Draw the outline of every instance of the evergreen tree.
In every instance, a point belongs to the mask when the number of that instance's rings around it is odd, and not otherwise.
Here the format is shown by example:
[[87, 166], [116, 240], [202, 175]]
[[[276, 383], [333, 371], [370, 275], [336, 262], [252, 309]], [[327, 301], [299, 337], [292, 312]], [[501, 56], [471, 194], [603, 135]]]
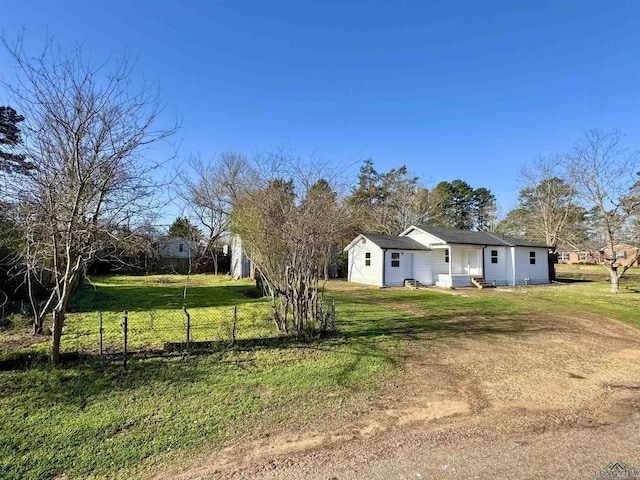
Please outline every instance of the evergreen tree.
[[424, 218], [425, 222], [432, 226], [468, 230], [490, 230], [495, 218], [495, 196], [486, 188], [473, 189], [467, 182], [458, 179], [451, 182], [445, 181], [438, 183], [429, 196], [429, 209]]
[[23, 154], [15, 153], [16, 147], [23, 142], [20, 135], [21, 130], [17, 127], [20, 122], [24, 121], [24, 117], [18, 114], [12, 107], [6, 106], [0, 106], [0, 172], [4, 171], [10, 173], [24, 173], [33, 168], [32, 164], [26, 160], [26, 156]]
[[181, 237], [192, 240], [199, 240], [202, 235], [199, 229], [195, 226], [185, 217], [178, 217], [169, 228], [168, 236], [173, 237]]
[[357, 230], [361, 232], [396, 235], [416, 221], [417, 217], [416, 204], [416, 197], [419, 191], [418, 184], [418, 178], [409, 175], [405, 166], [396, 169], [392, 169], [386, 173], [380, 173], [375, 170], [372, 159], [367, 159], [361, 167], [357, 182], [346, 202], [351, 211], [351, 215]]

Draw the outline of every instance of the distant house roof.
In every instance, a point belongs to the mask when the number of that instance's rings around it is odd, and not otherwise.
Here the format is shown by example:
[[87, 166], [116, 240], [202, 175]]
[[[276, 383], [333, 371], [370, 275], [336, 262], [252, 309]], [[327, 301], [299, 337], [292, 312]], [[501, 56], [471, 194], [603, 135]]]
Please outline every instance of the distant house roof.
[[377, 235], [361, 234], [344, 249], [347, 250], [354, 246], [359, 241], [362, 239], [369, 241], [382, 249], [409, 250], [430, 250], [428, 247], [411, 238], [387, 235]]
[[461, 244], [482, 245], [505, 246], [512, 247], [519, 246], [526, 247], [549, 248], [546, 245], [514, 237], [502, 235], [490, 232], [480, 232], [464, 230], [450, 229], [426, 226], [411, 227], [417, 228], [438, 238], [449, 244]]
[[[622, 247], [626, 249], [635, 249], [639, 247], [632, 245], [634, 244], [623, 242], [619, 242], [621, 243], [617, 243], [614, 245], [614, 249], [617, 247]], [[596, 249], [599, 251], [603, 251], [609, 249], [608, 245], [603, 245]]]

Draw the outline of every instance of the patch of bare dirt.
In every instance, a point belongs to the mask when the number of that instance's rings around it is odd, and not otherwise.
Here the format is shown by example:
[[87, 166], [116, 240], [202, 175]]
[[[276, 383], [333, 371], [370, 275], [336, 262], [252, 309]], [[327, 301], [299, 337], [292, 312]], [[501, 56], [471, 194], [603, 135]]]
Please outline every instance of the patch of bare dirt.
[[[205, 479], [260, 478], [270, 479], [451, 478], [592, 478], [596, 469], [615, 459], [640, 466], [637, 444], [640, 440], [640, 331], [625, 324], [588, 316], [571, 318], [541, 317], [529, 320], [523, 335], [497, 334], [482, 336], [456, 336], [443, 348], [426, 350], [421, 342], [411, 341], [406, 353], [404, 374], [387, 385], [370, 401], [340, 409], [303, 431], [278, 432], [221, 450], [198, 460], [197, 466], [155, 475], [155, 479]], [[398, 303], [395, 308], [418, 314], [415, 307]]]
[[33, 335], [31, 326], [16, 326], [4, 332], [3, 333], [0, 339], [0, 353], [16, 351], [34, 344], [48, 341], [48, 337], [40, 335]]

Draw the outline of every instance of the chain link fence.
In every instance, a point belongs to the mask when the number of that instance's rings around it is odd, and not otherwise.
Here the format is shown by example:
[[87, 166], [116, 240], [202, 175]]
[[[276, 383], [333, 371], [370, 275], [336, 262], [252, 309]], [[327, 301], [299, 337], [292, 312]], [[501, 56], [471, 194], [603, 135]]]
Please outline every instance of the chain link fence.
[[[254, 344], [279, 338], [279, 333], [272, 319], [272, 307], [267, 301], [257, 302], [211, 308], [195, 308], [191, 310], [187, 306], [148, 310], [129, 310], [121, 312], [101, 311], [79, 313], [66, 324], [62, 340], [62, 349], [66, 353], [117, 355], [135, 352], [166, 352], [201, 348], [214, 349], [226, 348], [235, 344]], [[330, 323], [335, 329], [335, 307], [332, 301], [328, 306], [331, 317]]]

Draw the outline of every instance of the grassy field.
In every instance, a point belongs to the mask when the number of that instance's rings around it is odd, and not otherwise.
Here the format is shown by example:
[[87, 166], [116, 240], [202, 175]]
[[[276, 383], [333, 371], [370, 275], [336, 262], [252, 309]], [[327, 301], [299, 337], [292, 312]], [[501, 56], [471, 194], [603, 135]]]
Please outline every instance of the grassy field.
[[[6, 368], [0, 375], [0, 478], [112, 478], [143, 476], [157, 465], [181, 461], [188, 454], [211, 450], [250, 435], [282, 428], [303, 426], [335, 407], [373, 395], [380, 384], [402, 371], [401, 355], [410, 342], [420, 341], [435, 348], [446, 348], [449, 339], [462, 335], [523, 334], [521, 326], [531, 316], [547, 311], [607, 316], [633, 324], [640, 323], [640, 276], [622, 282], [622, 294], [610, 294], [603, 275], [564, 268], [560, 274], [567, 282], [552, 286], [442, 292], [427, 290], [374, 289], [338, 281], [328, 284], [327, 298], [335, 300], [340, 335], [313, 343], [269, 343], [244, 349], [235, 347], [202, 354], [156, 354], [164, 341], [184, 340], [185, 317], [182, 308], [185, 277], [97, 277], [81, 292], [68, 319], [63, 346], [64, 351], [97, 352], [97, 312], [102, 312], [107, 349], [117, 353], [121, 340], [121, 311], [129, 309], [132, 345], [143, 352], [132, 356], [126, 372], [118, 362], [91, 355], [56, 368], [37, 362], [24, 368]], [[190, 278], [186, 301], [192, 318], [194, 339], [230, 341], [230, 320], [235, 305], [239, 307], [237, 338], [263, 338], [275, 335], [264, 300], [245, 295], [251, 284], [231, 281], [227, 277], [198, 276]], [[48, 342], [32, 343], [26, 326], [0, 333], [0, 359], [28, 359], [48, 350]]]

